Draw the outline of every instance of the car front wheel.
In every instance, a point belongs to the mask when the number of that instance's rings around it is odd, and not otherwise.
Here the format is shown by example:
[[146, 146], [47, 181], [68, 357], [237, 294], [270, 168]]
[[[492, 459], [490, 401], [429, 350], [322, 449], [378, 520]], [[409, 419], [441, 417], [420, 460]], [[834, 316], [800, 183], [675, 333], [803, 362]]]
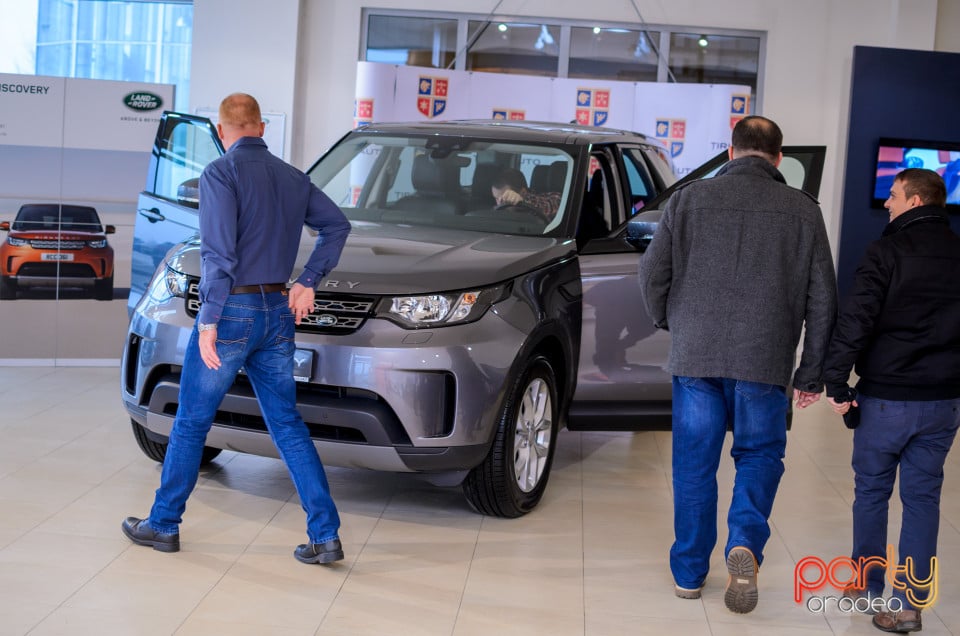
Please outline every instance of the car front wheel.
[[16, 284], [10, 277], [2, 276], [0, 279], [0, 299], [15, 299], [17, 294]]
[[94, 299], [102, 301], [108, 301], [113, 299], [113, 276], [112, 276], [94, 282]]
[[[138, 445], [142, 452], [149, 458], [159, 463], [163, 463], [168, 445], [169, 444], [152, 440], [147, 433], [147, 429], [135, 421], [131, 419], [131, 423], [134, 435]], [[201, 466], [205, 466], [208, 464], [221, 453], [221, 449], [212, 447], [205, 446], [201, 458]]]
[[501, 517], [519, 517], [531, 511], [540, 502], [546, 487], [556, 444], [558, 403], [554, 371], [545, 357], [537, 356], [529, 361], [520, 376], [519, 381], [507, 394], [501, 410], [495, 439], [487, 457], [467, 475], [462, 487], [468, 502], [478, 513]]

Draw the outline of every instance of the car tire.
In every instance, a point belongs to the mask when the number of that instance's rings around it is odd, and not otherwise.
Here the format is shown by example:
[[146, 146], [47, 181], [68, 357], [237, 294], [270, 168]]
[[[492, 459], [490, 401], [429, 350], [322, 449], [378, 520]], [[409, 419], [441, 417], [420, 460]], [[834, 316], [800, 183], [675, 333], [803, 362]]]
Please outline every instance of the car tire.
[[95, 281], [94, 286], [93, 295], [96, 300], [105, 301], [113, 300], [113, 276]]
[[529, 360], [520, 374], [517, 384], [509, 390], [502, 406], [492, 447], [484, 461], [469, 472], [462, 485], [467, 500], [473, 509], [482, 514], [513, 519], [532, 511], [542, 498], [548, 479], [555, 449], [558, 426], [558, 399], [554, 372], [548, 360], [540, 355]]
[[9, 277], [4, 276], [0, 278], [0, 299], [4, 299], [11, 300], [16, 298], [17, 294], [17, 290], [16, 283]]
[[[147, 429], [135, 421], [131, 419], [131, 423], [134, 435], [138, 445], [142, 452], [149, 458], [159, 463], [163, 463], [165, 457], [168, 444], [164, 442], [158, 442], [153, 440], [148, 436]], [[205, 446], [201, 458], [201, 466], [206, 466], [223, 451], [222, 449]]]

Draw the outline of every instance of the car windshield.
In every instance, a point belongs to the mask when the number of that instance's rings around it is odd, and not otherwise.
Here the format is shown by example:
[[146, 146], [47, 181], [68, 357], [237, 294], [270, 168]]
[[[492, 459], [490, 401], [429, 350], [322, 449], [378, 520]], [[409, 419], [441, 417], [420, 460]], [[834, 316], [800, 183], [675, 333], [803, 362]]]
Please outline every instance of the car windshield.
[[[562, 147], [495, 140], [470, 139], [459, 136], [406, 137], [356, 133], [334, 148], [310, 172], [311, 180], [335, 202], [354, 223], [388, 223], [535, 236], [555, 234], [562, 226], [569, 205], [574, 158]], [[498, 195], [506, 189], [521, 191], [498, 204], [492, 189], [499, 182]]]
[[94, 208], [84, 206], [54, 205], [28, 205], [21, 208], [13, 224], [12, 229], [22, 231], [33, 231], [44, 230], [59, 231], [103, 232], [102, 226]]

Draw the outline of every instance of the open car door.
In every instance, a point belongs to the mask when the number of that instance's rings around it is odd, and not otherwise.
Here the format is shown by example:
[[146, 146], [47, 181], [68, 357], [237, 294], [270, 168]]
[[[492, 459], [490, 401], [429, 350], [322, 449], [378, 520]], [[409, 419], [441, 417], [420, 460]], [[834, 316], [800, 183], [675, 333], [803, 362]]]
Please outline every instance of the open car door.
[[153, 148], [144, 191], [139, 194], [133, 241], [130, 294], [128, 298], [128, 315], [132, 314], [134, 308], [144, 293], [156, 269], [172, 246], [188, 239], [198, 231], [198, 187], [199, 177], [205, 166], [225, 152], [215, 128], [208, 118], [166, 111], [162, 114]]
[[[640, 255], [651, 240], [668, 199], [679, 188], [691, 181], [713, 177], [729, 159], [724, 151], [667, 188], [610, 235], [592, 240], [582, 246], [579, 258], [584, 298], [578, 380], [567, 426], [573, 430], [669, 429], [672, 403], [672, 380], [666, 368], [670, 344], [669, 332], [655, 329], [643, 305], [637, 276]], [[820, 187], [826, 150], [824, 146], [785, 146], [780, 171], [790, 185], [817, 196]], [[629, 209], [629, 193], [620, 196], [625, 209]]]

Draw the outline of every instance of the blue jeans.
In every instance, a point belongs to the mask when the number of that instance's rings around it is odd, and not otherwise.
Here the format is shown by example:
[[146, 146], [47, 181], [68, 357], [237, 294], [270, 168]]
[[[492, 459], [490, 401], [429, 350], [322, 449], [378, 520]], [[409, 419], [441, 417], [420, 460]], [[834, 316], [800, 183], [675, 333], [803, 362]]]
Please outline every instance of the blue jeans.
[[150, 525], [155, 531], [167, 533], [177, 532], [189, 496], [196, 485], [203, 448], [218, 407], [242, 366], [251, 381], [271, 438], [287, 466], [307, 517], [307, 534], [311, 543], [321, 543], [338, 537], [340, 521], [319, 456], [296, 406], [296, 388], [293, 376], [295, 324], [284, 293], [275, 292], [229, 295], [217, 328], [217, 352], [222, 364], [219, 370], [210, 370], [201, 359], [198, 344], [198, 331], [194, 328], [187, 346], [181, 378], [178, 409], [170, 436], [162, 471], [161, 482], [149, 517]]
[[722, 378], [673, 377], [672, 465], [673, 471], [675, 541], [670, 551], [670, 564], [676, 585], [693, 590], [703, 585], [709, 569], [710, 556], [717, 539], [717, 509], [718, 489], [716, 476], [728, 423], [733, 429], [732, 455], [736, 470], [731, 505], [727, 515], [729, 532], [724, 556], [735, 546], [749, 547], [760, 564], [763, 558], [763, 549], [770, 535], [768, 520], [782, 473], [786, 441], [786, 417], [789, 401], [784, 386]]
[[[861, 422], [854, 432], [852, 463], [855, 474], [855, 500], [853, 506], [853, 559], [875, 556], [887, 558], [888, 503], [893, 489], [898, 465], [900, 473], [900, 496], [903, 507], [902, 522], [897, 556], [901, 567], [909, 556], [913, 561], [909, 574], [915, 581], [930, 577], [930, 559], [936, 555], [939, 524], [939, 510], [944, 464], [960, 423], [960, 399], [936, 401], [888, 401], [860, 394], [858, 400], [861, 410]], [[867, 571], [868, 591], [874, 596], [881, 596], [884, 586], [884, 567], [869, 567]], [[913, 596], [919, 603], [925, 602], [928, 592], [913, 586]], [[894, 590], [894, 596], [900, 599], [908, 609], [913, 607], [902, 590]], [[902, 574], [897, 580], [904, 581]]]

